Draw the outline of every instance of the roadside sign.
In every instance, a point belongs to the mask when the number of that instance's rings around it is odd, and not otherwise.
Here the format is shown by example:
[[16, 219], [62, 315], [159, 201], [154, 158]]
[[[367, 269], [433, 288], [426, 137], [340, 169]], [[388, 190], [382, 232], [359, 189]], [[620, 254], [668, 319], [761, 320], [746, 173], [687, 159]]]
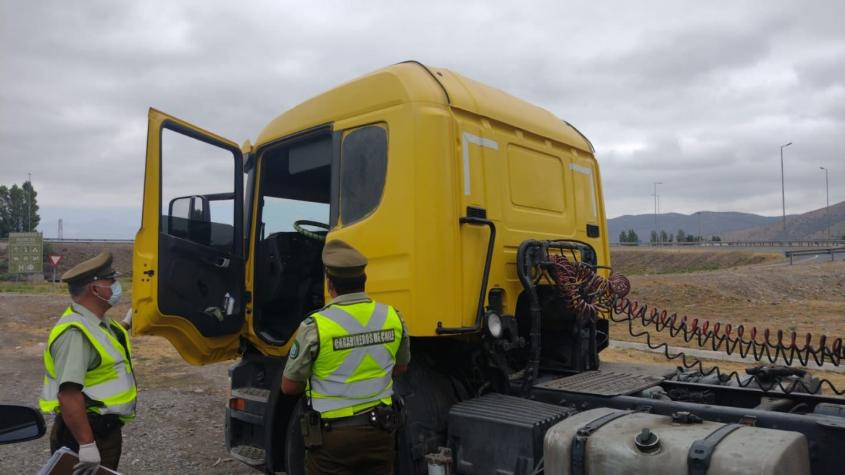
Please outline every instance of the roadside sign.
[[53, 268], [58, 267], [58, 266], [62, 261], [64, 257], [63, 255], [51, 253], [52, 254], [48, 254], [48, 258], [50, 263]]
[[9, 233], [8, 246], [8, 269], [10, 273], [31, 274], [38, 274], [43, 273], [43, 241], [41, 233], [35, 232], [29, 233]]
[[56, 271], [58, 266], [62, 261], [64, 257], [63, 255], [53, 253], [49, 253], [48, 258], [49, 262], [52, 268], [52, 278], [51, 282], [56, 282]]

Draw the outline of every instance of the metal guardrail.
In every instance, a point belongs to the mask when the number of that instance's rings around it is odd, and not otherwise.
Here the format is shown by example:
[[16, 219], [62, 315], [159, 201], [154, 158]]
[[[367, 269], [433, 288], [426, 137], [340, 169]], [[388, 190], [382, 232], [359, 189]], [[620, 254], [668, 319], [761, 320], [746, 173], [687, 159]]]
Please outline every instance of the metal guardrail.
[[760, 241], [713, 241], [652, 243], [648, 242], [632, 243], [621, 243], [617, 242], [611, 243], [612, 246], [629, 247], [732, 247], [828, 247], [845, 246], [845, 240], [764, 240]]
[[845, 246], [845, 240], [764, 240], [762, 241], [730, 241], [702, 242], [702, 246], [719, 247], [726, 246], [749, 247], [822, 247], [826, 246], [830, 247], [841, 246]]
[[845, 253], [845, 247], [839, 247], [835, 248], [817, 249], [786, 251], [784, 251], [785, 257], [788, 257], [790, 261], [790, 265], [793, 265], [793, 256], [804, 256], [829, 254], [831, 258], [831, 261], [835, 260], [835, 254], [841, 253]]

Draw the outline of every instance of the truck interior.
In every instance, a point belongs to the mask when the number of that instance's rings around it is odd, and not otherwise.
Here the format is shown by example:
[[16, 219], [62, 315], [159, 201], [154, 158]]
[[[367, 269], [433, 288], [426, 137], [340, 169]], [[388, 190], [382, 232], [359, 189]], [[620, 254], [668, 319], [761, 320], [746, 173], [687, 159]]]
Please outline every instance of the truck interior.
[[330, 129], [326, 128], [272, 145], [258, 154], [257, 164], [260, 168], [258, 186], [260, 194], [256, 235], [255, 260], [254, 331], [266, 342], [280, 346], [290, 339], [304, 316], [324, 305], [323, 273], [321, 253], [331, 218], [332, 201], [331, 197], [334, 156], [333, 135]]
[[365, 218], [377, 208], [383, 194], [387, 164], [387, 128], [382, 124], [371, 124], [343, 131], [334, 131], [328, 126], [312, 129], [270, 145], [257, 153], [259, 206], [256, 241], [254, 301], [254, 330], [265, 342], [282, 346], [292, 337], [304, 316], [324, 305], [324, 280], [321, 254], [327, 230], [339, 225], [347, 226]]

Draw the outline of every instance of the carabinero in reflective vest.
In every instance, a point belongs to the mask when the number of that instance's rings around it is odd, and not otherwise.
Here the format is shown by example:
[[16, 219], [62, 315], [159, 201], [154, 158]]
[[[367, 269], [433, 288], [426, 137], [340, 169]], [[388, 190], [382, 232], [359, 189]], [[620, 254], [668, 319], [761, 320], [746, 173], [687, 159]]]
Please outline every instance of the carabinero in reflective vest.
[[109, 414], [118, 415], [123, 422], [134, 418], [135, 414], [137, 390], [131, 364], [131, 345], [128, 333], [122, 326], [109, 319], [109, 326], [114, 333], [120, 336], [125, 344], [121, 342], [105, 329], [92, 323], [68, 307], [51, 332], [43, 354], [45, 370], [44, 383], [39, 405], [43, 413], [56, 412], [59, 407], [58, 395], [59, 383], [56, 378], [55, 365], [50, 349], [52, 345], [61, 334], [71, 328], [76, 328], [86, 337], [99, 356], [100, 364], [86, 373], [82, 392], [90, 399], [96, 403], [88, 407], [88, 411], [102, 415]]
[[392, 373], [403, 332], [402, 324], [398, 314], [392, 306], [371, 301], [342, 305], [331, 305], [311, 315], [314, 320], [319, 338], [319, 356], [314, 363], [312, 376], [309, 382], [311, 405], [325, 419], [347, 416], [376, 403], [392, 405], [393, 384]]

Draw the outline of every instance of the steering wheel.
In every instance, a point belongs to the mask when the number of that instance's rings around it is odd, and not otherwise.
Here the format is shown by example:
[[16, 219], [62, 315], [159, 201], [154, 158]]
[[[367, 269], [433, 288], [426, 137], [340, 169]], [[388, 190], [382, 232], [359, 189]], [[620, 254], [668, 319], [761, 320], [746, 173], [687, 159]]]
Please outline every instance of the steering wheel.
[[[298, 220], [293, 223], [294, 230], [300, 234], [308, 238], [320, 241], [325, 241], [326, 235], [330, 228], [329, 224], [308, 220]], [[303, 226], [310, 226], [324, 229], [326, 232], [317, 232], [304, 229]]]

